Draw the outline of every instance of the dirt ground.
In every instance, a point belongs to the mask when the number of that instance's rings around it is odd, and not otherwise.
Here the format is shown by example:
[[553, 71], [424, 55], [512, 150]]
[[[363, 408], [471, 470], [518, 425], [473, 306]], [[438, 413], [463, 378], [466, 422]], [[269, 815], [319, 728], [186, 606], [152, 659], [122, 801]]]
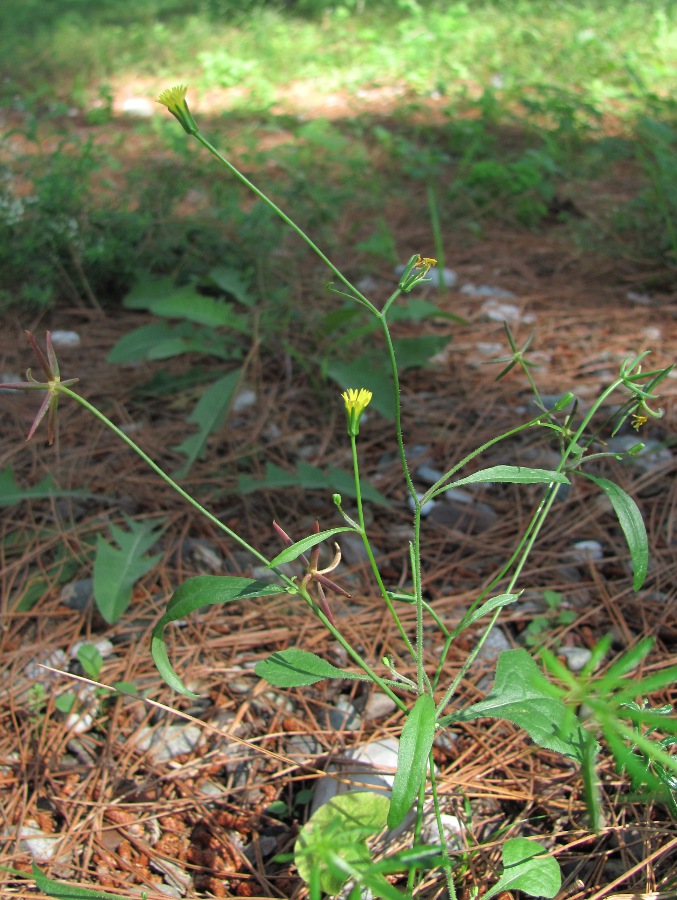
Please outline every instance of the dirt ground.
[[[150, 897], [303, 897], [306, 891], [291, 865], [274, 859], [290, 850], [307, 809], [298, 798], [351, 746], [397, 734], [402, 720], [393, 713], [360, 722], [356, 730], [334, 725], [327, 718], [341, 695], [362, 712], [370, 697], [361, 685], [324, 683], [303, 690], [273, 691], [253, 674], [254, 662], [293, 643], [341, 665], [341, 654], [305, 610], [279, 600], [208, 610], [171, 632], [169, 658], [201, 699], [194, 703], [171, 692], [156, 673], [149, 655], [150, 632], [177, 584], [194, 573], [249, 572], [246, 560], [82, 408], [61, 403], [59, 446], [46, 447], [45, 434], [28, 445], [23, 440], [38, 404], [36, 396], [0, 396], [0, 472], [11, 467], [20, 486], [34, 485], [51, 473], [61, 491], [87, 488], [88, 497], [10, 505], [2, 511], [2, 629], [0, 633], [0, 865], [29, 872], [32, 861], [53, 877], [136, 897], [144, 889]], [[465, 319], [464, 326], [435, 319], [422, 330], [449, 335], [449, 344], [432, 367], [407, 372], [402, 382], [406, 438], [421, 463], [439, 469], [530, 415], [528, 384], [515, 370], [497, 384], [491, 359], [507, 352], [503, 324], [487, 314], [486, 300], [460, 291], [466, 282], [511, 291], [519, 312], [512, 326], [521, 344], [534, 329], [535, 378], [543, 394], [575, 393], [583, 406], [613, 378], [624, 359], [649, 348], [651, 368], [673, 363], [677, 344], [677, 295], [643, 295], [632, 274], [571, 249], [553, 226], [538, 234], [498, 229], [469, 248], [448, 248], [449, 262], [460, 280], [436, 302]], [[561, 898], [597, 900], [614, 896], [673, 896], [677, 877], [677, 830], [665, 807], [622, 799], [629, 789], [609, 758], [602, 758], [603, 827], [597, 836], [588, 831], [580, 775], [567, 761], [533, 746], [525, 734], [508, 723], [485, 720], [460, 726], [455, 739], [435, 747], [444, 810], [465, 820], [472, 814], [461, 891], [492, 883], [500, 863], [500, 836], [539, 836], [555, 854], [565, 872]], [[645, 516], [651, 549], [650, 575], [640, 593], [633, 593], [628, 557], [619, 529], [590, 484], [577, 483], [546, 528], [521, 581], [535, 605], [522, 604], [502, 619], [508, 644], [519, 647], [545, 588], [559, 592], [574, 621], [554, 620], [541, 636], [545, 647], [590, 647], [610, 632], [616, 654], [649, 635], [656, 641], [643, 673], [677, 661], [677, 500], [674, 447], [675, 378], [667, 379], [662, 394], [663, 419], [648, 424], [641, 438], [668, 446], [646, 467], [611, 461], [605, 472], [636, 498]], [[318, 394], [281, 355], [261, 358], [250, 372], [257, 400], [210, 442], [208, 459], [196, 465], [185, 483], [221, 520], [275, 553], [274, 518], [298, 539], [319, 519], [324, 528], [337, 523], [330, 495], [322, 491], [237, 495], [237, 463], [256, 449], [256, 463], [350, 465], [340, 401], [318, 408]], [[0, 370], [19, 375], [33, 362], [22, 328], [74, 329], [81, 346], [60, 351], [62, 377], [80, 377], [78, 389], [171, 471], [178, 459], [169, 448], [186, 438], [186, 404], [138, 393], [154, 367], [116, 367], [105, 360], [116, 339], [147, 320], [139, 314], [63, 308], [37, 323], [13, 314], [0, 329]], [[440, 616], [454, 622], [508, 556], [539, 497], [535, 489], [484, 492], [472, 513], [454, 520], [431, 516], [424, 529], [424, 589]], [[45, 572], [64, 546], [77, 557], [123, 513], [136, 517], [165, 516], [161, 562], [137, 585], [130, 610], [111, 627], [88, 605], [81, 611], [65, 605], [57, 583], [27, 612], [12, 607], [35, 573]], [[372, 508], [370, 530], [389, 585], [408, 584], [406, 543], [411, 519], [392, 454], [392, 426], [372, 414], [359, 435], [365, 475], [393, 502], [388, 510]], [[38, 674], [34, 662], [65, 666], [76, 641], [111, 641], [100, 681], [131, 681], [147, 700], [87, 698], [92, 726], [81, 732], [53, 705], [57, 694], [70, 687], [67, 677]], [[341, 571], [354, 596], [331, 599], [334, 616], [372, 662], [399, 649], [398, 638], [361, 560], [347, 556]], [[154, 753], [148, 736], [170, 725], [199, 725], [199, 736], [185, 752], [164, 761]], [[489, 460], [537, 465], [553, 451], [529, 436], [516, 440]], [[476, 664], [458, 701], [466, 704], [483, 695], [490, 663]], [[1, 897], [36, 896], [30, 881], [2, 871]], [[576, 563], [571, 548], [580, 540], [599, 541], [604, 555], [599, 562]], [[453, 647], [447, 667], [456, 672], [473, 634]], [[293, 736], [313, 736], [322, 750], [309, 757]], [[39, 852], [27, 852], [28, 827], [46, 839]], [[310, 272], [299, 294], [310, 296], [321, 283]], [[431, 880], [424, 896], [438, 896], [443, 883]], [[287, 804], [287, 815], [268, 812], [275, 800]], [[70, 581], [90, 575], [85, 561]], [[676, 703], [675, 690], [653, 700]], [[385, 297], [392, 275], [385, 271], [381, 280]], [[428, 664], [435, 666], [435, 643], [430, 642]]]

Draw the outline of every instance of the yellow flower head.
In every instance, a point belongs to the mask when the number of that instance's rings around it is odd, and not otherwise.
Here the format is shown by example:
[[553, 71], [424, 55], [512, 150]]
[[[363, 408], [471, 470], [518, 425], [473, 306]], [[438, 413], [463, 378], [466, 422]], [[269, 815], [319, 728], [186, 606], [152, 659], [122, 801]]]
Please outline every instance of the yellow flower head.
[[349, 389], [342, 394], [346, 410], [347, 416], [348, 434], [356, 437], [359, 433], [359, 427], [360, 421], [365, 409], [372, 399], [372, 392], [361, 387], [360, 389]]
[[433, 258], [422, 257], [419, 255], [414, 265], [414, 269], [425, 269], [426, 272], [437, 264], [437, 260]]
[[174, 115], [188, 134], [194, 135], [199, 132], [199, 128], [192, 115], [186, 101], [187, 85], [177, 85], [163, 91], [157, 98], [156, 102], [166, 106], [172, 115]]
[[632, 427], [638, 431], [648, 421], [648, 417], [637, 412], [633, 412], [631, 416], [632, 420]]

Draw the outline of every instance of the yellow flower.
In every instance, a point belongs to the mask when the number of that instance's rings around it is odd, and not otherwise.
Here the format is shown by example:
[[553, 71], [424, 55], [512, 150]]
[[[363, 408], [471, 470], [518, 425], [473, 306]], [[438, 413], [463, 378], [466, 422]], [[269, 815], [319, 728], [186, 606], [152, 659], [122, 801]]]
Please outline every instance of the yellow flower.
[[648, 417], [639, 413], [635, 412], [631, 414], [632, 421], [632, 427], [637, 431], [648, 421]]
[[194, 135], [199, 132], [199, 128], [192, 115], [186, 101], [187, 85], [178, 85], [164, 90], [157, 98], [156, 102], [166, 106], [172, 115], [174, 115], [188, 134]]
[[359, 433], [359, 427], [360, 421], [365, 409], [372, 399], [372, 392], [361, 387], [360, 389], [349, 389], [342, 394], [346, 410], [347, 416], [348, 434], [356, 437]]
[[422, 257], [419, 255], [414, 265], [414, 269], [425, 269], [426, 274], [429, 269], [437, 264], [437, 260], [433, 258]]

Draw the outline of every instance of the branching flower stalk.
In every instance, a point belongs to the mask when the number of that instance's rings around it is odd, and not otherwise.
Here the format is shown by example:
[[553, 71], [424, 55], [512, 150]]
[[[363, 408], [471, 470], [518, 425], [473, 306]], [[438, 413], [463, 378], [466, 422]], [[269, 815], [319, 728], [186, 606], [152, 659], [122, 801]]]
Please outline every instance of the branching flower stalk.
[[[500, 657], [488, 711], [476, 712], [483, 704], [446, 714], [447, 708], [488, 637], [504, 605], [517, 599], [517, 584], [562, 484], [577, 472], [605, 489], [618, 513], [632, 554], [636, 590], [645, 577], [648, 552], [643, 523], [633, 500], [613, 484], [583, 471], [583, 465], [612, 453], [586, 453], [598, 436], [587, 432], [609, 395], [622, 388], [631, 394], [617, 415], [616, 431], [626, 419], [637, 430], [663, 413], [653, 407], [657, 388], [670, 369], [641, 372], [644, 353], [624, 361], [617, 379], [599, 395], [577, 425], [574, 395], [566, 393], [550, 410], [545, 408], [530, 371], [535, 366], [527, 354], [533, 335], [520, 348], [506, 325], [510, 354], [494, 362], [505, 364], [499, 379], [517, 366], [526, 375], [541, 410], [537, 416], [489, 440], [453, 465], [419, 498], [411, 475], [404, 442], [398, 364], [387, 317], [395, 301], [427, 279], [437, 260], [415, 254], [409, 259], [396, 288], [380, 310], [354, 286], [299, 227], [204, 138], [186, 103], [186, 87], [182, 85], [165, 90], [158, 99], [185, 129], [299, 236], [349, 292], [331, 289], [364, 307], [381, 327], [393, 385], [396, 442], [404, 481], [413, 512], [413, 538], [408, 545], [413, 593], [389, 592], [380, 573], [366, 529], [357, 446], [360, 422], [373, 396], [367, 388], [349, 388], [343, 395], [353, 465], [356, 519], [344, 512], [338, 493], [332, 499], [346, 525], [321, 532], [316, 521], [313, 534], [295, 542], [276, 522], [273, 527], [286, 546], [272, 561], [206, 509], [159, 467], [133, 440], [71, 387], [77, 379], [62, 380], [48, 331], [45, 356], [30, 333], [28, 337], [47, 380], [39, 383], [28, 369], [26, 381], [1, 387], [46, 393], [29, 433], [29, 440], [46, 414], [50, 445], [56, 435], [56, 411], [60, 394], [78, 402], [130, 447], [165, 483], [227, 536], [275, 573], [281, 584], [271, 586], [254, 579], [219, 576], [214, 598], [202, 582], [191, 596], [190, 579], [177, 590], [153, 633], [151, 651], [162, 676], [177, 690], [191, 696], [170, 665], [162, 634], [165, 624], [204, 606], [241, 598], [286, 593], [300, 598], [362, 673], [337, 670], [323, 660], [295, 648], [273, 654], [255, 670], [275, 686], [300, 686], [330, 677], [359, 678], [377, 685], [405, 715], [397, 767], [387, 815], [387, 827], [398, 828], [415, 805], [414, 846], [407, 878], [407, 898], [413, 898], [424, 857], [414, 857], [422, 832], [428, 783], [440, 836], [444, 831], [432, 750], [436, 729], [484, 715], [493, 716], [497, 700], [512, 706], [511, 720], [527, 729], [536, 742], [579, 761], [592, 788], [588, 792], [589, 804], [600, 803], [594, 787], [595, 740], [564, 704], [554, 700], [552, 685], [538, 688], [540, 673], [525, 650], [508, 651]], [[492, 480], [544, 485], [544, 494], [506, 563], [484, 588], [453, 631], [423, 598], [421, 535], [423, 506], [457, 484]], [[393, 678], [382, 678], [344, 636], [333, 615], [324, 590], [347, 594], [332, 578], [341, 558], [338, 543], [331, 564], [320, 568], [320, 543], [348, 530], [361, 537], [376, 584], [416, 670], [415, 680], [397, 672], [391, 657], [382, 660]], [[592, 669], [579, 682], [565, 672], [562, 680], [569, 685], [572, 701], [586, 701], [606, 732], [613, 753], [630, 741], [668, 784], [672, 766], [677, 785], [677, 766], [668, 752], [670, 743], [656, 744], [638, 730], [643, 721], [658, 729], [661, 711], [644, 712], [629, 694], [616, 693], [617, 707], [630, 707], [630, 727], [618, 719], [618, 710], [589, 688]], [[497, 465], [454, 481], [455, 474], [498, 443], [534, 427], [556, 434], [560, 444], [560, 460], [554, 471]], [[485, 617], [488, 621], [438, 703], [434, 699], [453, 640], [469, 625]], [[359, 856], [346, 859], [331, 846], [328, 857], [333, 868], [353, 877], [358, 887], [368, 885], [376, 896], [400, 896], [379, 872], [365, 870]], [[429, 615], [445, 639], [432, 680], [424, 668], [424, 616]], [[499, 686], [499, 670], [506, 655], [509, 675], [528, 680], [535, 707], [520, 693], [511, 696], [511, 683]], [[416, 606], [415, 640], [408, 635], [394, 605], [400, 601]], [[444, 869], [450, 899], [456, 896], [449, 852], [444, 841], [435, 865]], [[287, 576], [280, 565], [299, 558], [305, 567], [301, 578]], [[543, 732], [541, 704], [548, 704], [558, 724]], [[332, 891], [316, 872], [310, 877], [311, 895]], [[644, 682], [649, 689], [666, 682], [662, 674]], [[557, 417], [573, 402], [573, 410], [561, 425]], [[549, 884], [547, 896], [553, 897], [559, 888], [555, 878]], [[492, 595], [505, 578], [508, 582], [503, 594]], [[633, 779], [642, 770], [633, 757]], [[404, 701], [397, 692], [408, 692], [413, 705]], [[557, 659], [545, 662], [557, 674]], [[499, 890], [500, 882], [487, 892], [491, 897]], [[640, 442], [629, 453], [639, 452]]]

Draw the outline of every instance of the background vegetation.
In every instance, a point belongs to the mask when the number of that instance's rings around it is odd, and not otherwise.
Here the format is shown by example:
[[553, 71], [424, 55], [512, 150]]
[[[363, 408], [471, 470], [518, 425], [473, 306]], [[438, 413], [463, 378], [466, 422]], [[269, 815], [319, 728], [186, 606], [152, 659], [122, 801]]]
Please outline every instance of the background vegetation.
[[[182, 280], [204, 277], [217, 262], [237, 265], [261, 286], [281, 239], [278, 225], [258, 204], [251, 205], [234, 185], [218, 180], [166, 117], [121, 115], [120, 96], [152, 99], [167, 84], [186, 81], [211, 117], [202, 126], [252, 174], [258, 173], [305, 227], [316, 230], [330, 251], [338, 233], [345, 250], [369, 266], [407, 257], [388, 227], [382, 198], [398, 200], [462, 240], [478, 239], [496, 221], [530, 229], [555, 221], [566, 224], [572, 240], [602, 249], [645, 273], [647, 282], [662, 288], [672, 283], [677, 249], [677, 178], [674, 92], [677, 85], [677, 12], [674, 2], [589, 2], [382, 0], [267, 2], [263, 0], [150, 0], [146, 2], [67, 0], [5, 0], [0, 9], [0, 98], [5, 137], [0, 165], [0, 309], [19, 303], [39, 311], [60, 301], [109, 306], [121, 300], [140, 276], [152, 273]], [[369, 91], [383, 98], [379, 113], [328, 119], [329, 97], [357, 98]], [[284, 111], [290, 93], [305, 100], [312, 112]]]

